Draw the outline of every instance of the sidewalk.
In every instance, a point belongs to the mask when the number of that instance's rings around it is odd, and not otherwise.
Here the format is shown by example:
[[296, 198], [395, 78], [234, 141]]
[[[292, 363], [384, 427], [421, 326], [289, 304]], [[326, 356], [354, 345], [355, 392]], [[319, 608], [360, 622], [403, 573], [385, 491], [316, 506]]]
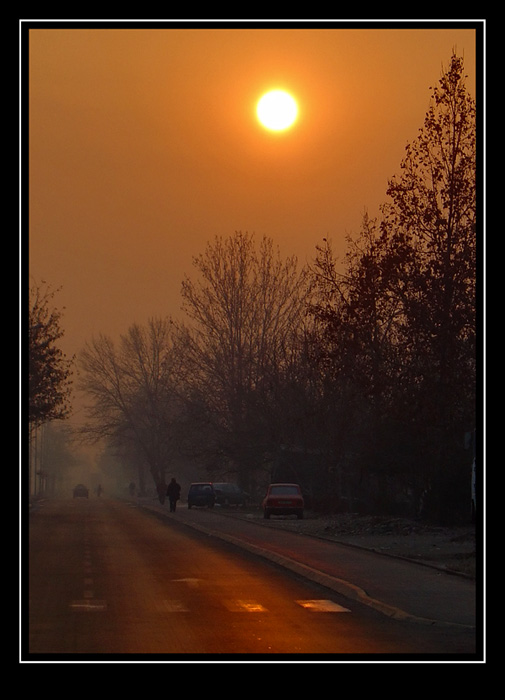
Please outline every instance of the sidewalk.
[[269, 528], [241, 519], [225, 516], [214, 510], [188, 508], [181, 504], [175, 514], [169, 513], [168, 508], [158, 504], [150, 505], [139, 501], [139, 507], [145, 508], [176, 522], [240, 547], [254, 554], [265, 558], [348, 598], [359, 602], [395, 619], [414, 621], [423, 624], [452, 625], [475, 628], [477, 613], [477, 585], [474, 581], [407, 561], [306, 535], [302, 535], [280, 529]]

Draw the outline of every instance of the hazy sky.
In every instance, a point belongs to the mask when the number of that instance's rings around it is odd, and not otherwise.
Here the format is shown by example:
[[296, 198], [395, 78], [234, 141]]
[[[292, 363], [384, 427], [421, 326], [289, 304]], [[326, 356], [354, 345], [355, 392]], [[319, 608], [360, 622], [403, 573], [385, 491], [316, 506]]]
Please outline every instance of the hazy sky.
[[[119, 28], [47, 28], [31, 24], [29, 38], [29, 275], [61, 288], [55, 304], [64, 308], [62, 348], [72, 355], [98, 332], [116, 337], [134, 322], [145, 323], [149, 317], [180, 314], [180, 285], [185, 274], [194, 275], [192, 261], [216, 235], [228, 236], [239, 230], [273, 238], [284, 256], [296, 253], [301, 263], [312, 260], [323, 237], [332, 238], [336, 251], [345, 252], [344, 236], [358, 232], [365, 208], [374, 217], [385, 198], [387, 182], [399, 168], [406, 144], [415, 140], [429, 105], [430, 86], [436, 84], [454, 49], [464, 57], [469, 89], [474, 94], [476, 52], [474, 28], [425, 28], [393, 29], [381, 24], [374, 28], [246, 28], [148, 28], [126, 24]], [[298, 99], [300, 115], [295, 127], [275, 137], [258, 124], [254, 108], [259, 97], [270, 87], [284, 87]]]

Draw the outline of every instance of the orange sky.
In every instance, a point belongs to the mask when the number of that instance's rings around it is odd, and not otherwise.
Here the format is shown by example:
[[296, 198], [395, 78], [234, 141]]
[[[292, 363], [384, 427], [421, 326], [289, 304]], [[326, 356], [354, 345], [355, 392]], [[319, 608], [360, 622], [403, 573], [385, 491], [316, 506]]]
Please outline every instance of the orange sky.
[[[345, 234], [358, 232], [365, 208], [374, 217], [384, 199], [388, 179], [397, 171], [407, 143], [413, 141], [424, 120], [431, 91], [454, 48], [464, 56], [469, 88], [473, 94], [476, 71], [475, 30], [468, 28], [393, 29], [381, 24], [374, 28], [275, 29], [169, 28], [143, 28], [139, 25], [85, 29], [78, 24], [68, 30], [32, 24], [29, 36], [29, 274], [62, 289], [55, 304], [65, 308], [62, 325], [66, 333], [61, 347], [70, 354], [78, 352], [86, 340], [101, 332], [116, 337], [134, 322], [144, 323], [150, 316], [179, 315], [181, 279], [193, 274], [192, 257], [203, 251], [208, 240], [242, 230], [273, 238], [285, 256], [295, 253], [302, 263], [314, 259], [316, 245], [328, 236], [343, 254]], [[279, 137], [261, 129], [255, 118], [255, 103], [269, 87], [285, 87], [299, 100], [300, 117], [296, 127]]]

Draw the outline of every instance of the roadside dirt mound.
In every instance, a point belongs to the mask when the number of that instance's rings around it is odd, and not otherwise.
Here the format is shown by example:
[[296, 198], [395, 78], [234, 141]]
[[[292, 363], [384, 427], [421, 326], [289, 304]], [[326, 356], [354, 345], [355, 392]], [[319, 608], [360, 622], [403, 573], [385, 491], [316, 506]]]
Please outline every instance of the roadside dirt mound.
[[350, 544], [363, 547], [387, 554], [403, 557], [474, 577], [476, 572], [476, 542], [475, 527], [465, 526], [448, 528], [432, 526], [417, 522], [399, 518], [390, 518], [355, 516], [338, 516], [336, 520], [326, 524], [319, 536], [324, 536]]

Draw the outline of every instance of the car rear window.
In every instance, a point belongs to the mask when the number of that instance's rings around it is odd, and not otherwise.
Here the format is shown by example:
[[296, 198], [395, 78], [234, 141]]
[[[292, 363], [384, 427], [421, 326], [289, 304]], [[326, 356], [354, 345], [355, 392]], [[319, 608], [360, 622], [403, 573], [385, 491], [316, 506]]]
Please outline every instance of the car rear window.
[[218, 484], [214, 484], [214, 488], [221, 491], [234, 492], [238, 491], [238, 487], [236, 485], [227, 483], [216, 483]]
[[299, 491], [298, 487], [294, 486], [273, 486], [270, 491], [271, 495], [299, 495]]

